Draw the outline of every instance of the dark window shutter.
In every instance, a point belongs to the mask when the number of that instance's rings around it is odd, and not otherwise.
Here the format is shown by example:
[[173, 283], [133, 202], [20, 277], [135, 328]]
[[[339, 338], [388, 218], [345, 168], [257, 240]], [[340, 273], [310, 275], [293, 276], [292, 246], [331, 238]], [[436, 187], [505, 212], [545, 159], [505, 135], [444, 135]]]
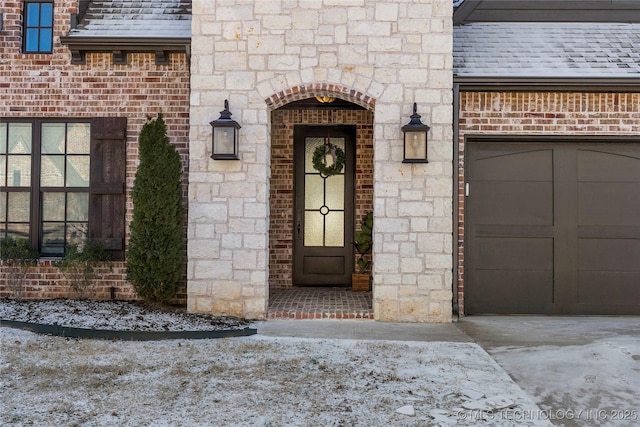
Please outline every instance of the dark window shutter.
[[127, 119], [123, 117], [105, 117], [91, 119], [91, 162], [90, 185], [89, 230], [89, 238], [100, 242], [108, 252], [112, 260], [124, 260], [125, 222], [125, 191], [126, 169], [126, 133]]

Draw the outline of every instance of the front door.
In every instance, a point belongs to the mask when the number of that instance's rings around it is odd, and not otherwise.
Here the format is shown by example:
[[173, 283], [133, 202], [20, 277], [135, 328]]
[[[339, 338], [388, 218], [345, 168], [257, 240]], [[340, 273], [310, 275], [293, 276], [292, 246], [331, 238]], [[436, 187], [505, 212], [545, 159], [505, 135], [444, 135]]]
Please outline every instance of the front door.
[[[354, 190], [355, 126], [300, 126], [294, 128], [294, 225], [293, 282], [294, 286], [350, 286], [354, 262], [352, 239], [354, 228]], [[338, 171], [338, 167], [342, 162], [344, 166]], [[317, 163], [314, 168], [314, 155]]]

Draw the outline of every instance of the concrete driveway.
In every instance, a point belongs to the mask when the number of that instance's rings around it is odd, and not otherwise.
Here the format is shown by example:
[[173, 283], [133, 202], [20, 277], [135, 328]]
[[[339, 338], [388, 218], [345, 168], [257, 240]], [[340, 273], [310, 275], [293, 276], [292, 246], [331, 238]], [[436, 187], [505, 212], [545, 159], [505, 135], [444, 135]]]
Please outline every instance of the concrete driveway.
[[569, 426], [631, 426], [640, 425], [640, 317], [559, 317], [537, 316], [469, 316], [454, 324], [486, 350], [523, 390], [529, 394], [542, 410], [538, 416], [548, 418], [553, 424]]

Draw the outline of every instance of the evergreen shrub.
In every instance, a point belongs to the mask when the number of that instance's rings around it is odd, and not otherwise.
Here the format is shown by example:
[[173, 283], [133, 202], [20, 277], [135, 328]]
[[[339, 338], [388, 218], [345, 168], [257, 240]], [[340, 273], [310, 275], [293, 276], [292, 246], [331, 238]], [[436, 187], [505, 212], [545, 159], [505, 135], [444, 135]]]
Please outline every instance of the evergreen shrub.
[[182, 192], [182, 165], [179, 154], [169, 140], [162, 114], [158, 114], [157, 120], [149, 118], [139, 134], [139, 165], [131, 195], [133, 202], [133, 217], [130, 226], [130, 238], [127, 256], [127, 279], [132, 283], [137, 294], [148, 302], [166, 303], [175, 297], [183, 276], [185, 265], [184, 219], [185, 211]]

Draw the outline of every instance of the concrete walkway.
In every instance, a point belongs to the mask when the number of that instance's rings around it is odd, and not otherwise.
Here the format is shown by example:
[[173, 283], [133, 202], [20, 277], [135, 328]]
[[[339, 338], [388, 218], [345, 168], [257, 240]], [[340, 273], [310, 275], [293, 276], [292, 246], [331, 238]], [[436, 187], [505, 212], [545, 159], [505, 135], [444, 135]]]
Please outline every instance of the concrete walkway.
[[572, 426], [640, 426], [640, 317], [561, 317], [539, 316], [470, 316], [450, 324], [418, 324], [378, 322], [367, 320], [273, 320], [255, 323], [259, 333], [266, 336], [366, 340], [466, 342], [479, 344], [505, 371], [542, 409], [536, 416], [557, 425]]
[[316, 338], [335, 339], [411, 341], [473, 342], [472, 338], [456, 327], [453, 323], [445, 324], [429, 324], [378, 322], [370, 320], [270, 320], [255, 323], [259, 334], [267, 336], [282, 337]]
[[486, 349], [505, 346], [531, 346], [554, 345], [562, 346], [591, 344], [600, 339], [618, 336], [627, 336], [636, 337], [640, 344], [640, 317], [634, 316], [471, 316], [463, 318], [454, 325]]

